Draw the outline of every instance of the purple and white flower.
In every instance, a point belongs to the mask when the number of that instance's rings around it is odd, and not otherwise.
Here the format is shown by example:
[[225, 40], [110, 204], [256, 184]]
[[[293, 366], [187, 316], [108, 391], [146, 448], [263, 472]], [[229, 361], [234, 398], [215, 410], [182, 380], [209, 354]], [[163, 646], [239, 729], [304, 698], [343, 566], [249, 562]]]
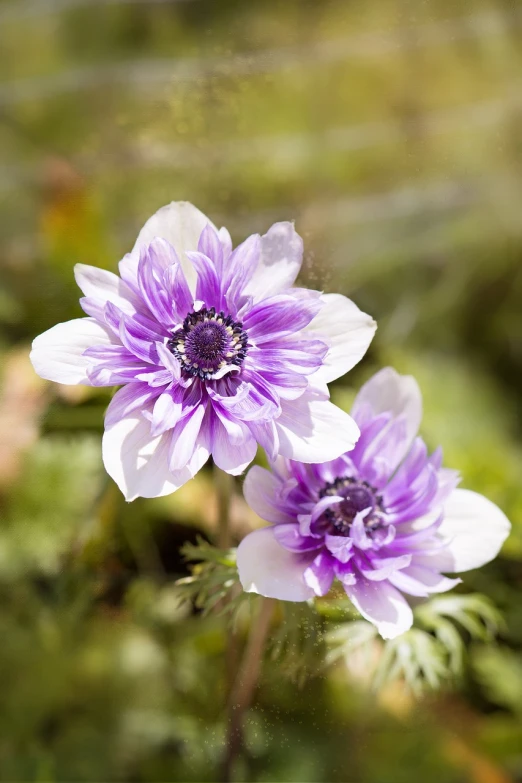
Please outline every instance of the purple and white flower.
[[345, 297], [292, 287], [302, 264], [302, 241], [291, 223], [277, 223], [263, 236], [253, 235], [234, 250], [227, 229], [219, 230], [193, 205], [181, 201], [162, 208], [143, 226], [133, 250], [119, 264], [120, 276], [94, 267], [81, 265], [75, 267], [76, 280], [85, 297], [79, 301], [88, 317], [58, 324], [34, 340], [31, 361], [40, 376], [60, 383], [121, 387], [112, 400], [106, 413], [103, 452], [105, 467], [128, 499], [166, 495], [178, 489], [204, 465], [210, 454], [219, 468], [236, 476], [253, 460], [259, 443], [273, 460], [277, 454], [303, 462], [319, 462], [336, 458], [355, 445], [360, 433], [353, 419], [330, 402], [327, 383], [346, 373], [362, 358], [375, 332], [375, 322]]
[[329, 462], [308, 465], [282, 458], [276, 459], [272, 472], [254, 466], [245, 478], [244, 492], [247, 502], [256, 513], [272, 525], [249, 533], [238, 548], [237, 561], [240, 579], [245, 590], [288, 601], [303, 601], [328, 593], [334, 579], [339, 580], [354, 605], [364, 617], [373, 623], [384, 638], [393, 638], [412, 627], [412, 609], [403, 594], [421, 598], [450, 589], [461, 580], [442, 575], [476, 568], [495, 558], [511, 526], [502, 511], [479, 493], [457, 488], [458, 474], [441, 466], [442, 456], [440, 448], [429, 457], [425, 443], [417, 435], [422, 413], [422, 399], [414, 378], [400, 375], [389, 367], [378, 372], [359, 392], [351, 413], [362, 431], [354, 450]]

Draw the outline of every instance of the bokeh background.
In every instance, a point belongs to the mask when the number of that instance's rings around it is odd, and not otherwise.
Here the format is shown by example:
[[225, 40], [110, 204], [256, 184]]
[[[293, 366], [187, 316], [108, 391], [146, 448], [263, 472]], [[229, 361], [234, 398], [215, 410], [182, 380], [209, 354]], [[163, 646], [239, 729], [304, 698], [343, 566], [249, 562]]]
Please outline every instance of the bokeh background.
[[[52, 386], [36, 378], [26, 358], [31, 338], [57, 322], [81, 315], [72, 270], [76, 261], [114, 269], [149, 215], [170, 200], [191, 200], [238, 240], [279, 220], [293, 219], [306, 244], [303, 283], [348, 295], [380, 322], [376, 338], [365, 361], [333, 390], [337, 401], [347, 406], [355, 388], [384, 363], [417, 376], [425, 397], [424, 435], [431, 446], [443, 444], [447, 466], [462, 470], [463, 483], [499, 503], [513, 521], [513, 533], [497, 561], [466, 576], [464, 591], [481, 591], [498, 604], [507, 622], [495, 644], [469, 643], [463, 678], [440, 693], [414, 697], [400, 681], [369, 691], [362, 661], [351, 673], [340, 665], [296, 682], [290, 667], [268, 659], [246, 729], [247, 759], [235, 774], [245, 780], [362, 783], [514, 783], [522, 780], [522, 16], [519, 0], [242, 0], [1, 0], [0, 22], [0, 779], [7, 781], [219, 781], [224, 725], [226, 631], [222, 617], [199, 615], [180, 602], [173, 581], [188, 573], [179, 545], [215, 533], [216, 504], [210, 468], [173, 496], [127, 505], [101, 468], [100, 443], [107, 390]], [[232, 507], [236, 539], [255, 523], [238, 498]]]

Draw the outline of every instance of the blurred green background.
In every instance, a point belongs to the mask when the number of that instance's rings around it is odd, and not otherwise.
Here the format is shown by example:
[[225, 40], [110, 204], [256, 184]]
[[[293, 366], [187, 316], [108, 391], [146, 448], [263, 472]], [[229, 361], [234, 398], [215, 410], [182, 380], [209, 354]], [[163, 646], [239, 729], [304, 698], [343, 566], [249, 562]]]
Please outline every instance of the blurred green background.
[[[72, 270], [76, 261], [114, 269], [149, 215], [170, 200], [191, 200], [238, 241], [278, 220], [293, 219], [306, 244], [303, 283], [349, 295], [380, 323], [376, 339], [363, 363], [332, 391], [339, 403], [347, 406], [354, 389], [383, 363], [417, 376], [425, 397], [424, 434], [431, 446], [443, 444], [447, 465], [462, 470], [463, 485], [483, 493], [503, 508], [513, 521], [513, 533], [497, 561], [465, 578], [464, 591], [481, 591], [498, 604], [507, 622], [495, 645], [468, 644], [464, 677], [443, 692], [415, 699], [400, 680], [371, 693], [366, 686], [364, 659], [351, 668], [339, 665], [297, 684], [277, 660], [268, 659], [246, 727], [247, 756], [235, 773], [243, 780], [361, 783], [512, 783], [522, 780], [522, 141], [522, 4], [517, 0], [284, 0], [148, 0], [2, 0], [0, 12], [0, 779], [7, 781], [219, 781], [226, 683], [224, 620], [212, 614], [204, 618], [180, 602], [173, 582], [188, 572], [178, 547], [200, 534], [214, 537], [216, 501], [209, 468], [172, 497], [127, 505], [101, 468], [100, 439], [108, 391], [50, 385], [36, 378], [26, 358], [31, 338], [57, 322], [81, 315]], [[255, 522], [238, 496], [232, 508], [236, 540]]]

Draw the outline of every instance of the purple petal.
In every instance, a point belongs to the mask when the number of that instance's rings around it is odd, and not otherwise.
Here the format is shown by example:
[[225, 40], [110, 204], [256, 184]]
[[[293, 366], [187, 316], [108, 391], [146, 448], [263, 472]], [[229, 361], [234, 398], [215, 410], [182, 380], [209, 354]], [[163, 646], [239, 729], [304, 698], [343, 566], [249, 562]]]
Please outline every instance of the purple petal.
[[362, 473], [372, 485], [380, 488], [386, 485], [390, 477], [394, 473], [401, 461], [409, 444], [407, 429], [407, 421], [401, 416], [388, 422], [366, 447], [363, 458], [359, 460], [359, 468]]
[[[413, 562], [410, 566], [393, 575], [407, 577], [425, 588], [428, 594], [446, 592], [461, 583], [461, 579], [452, 579], [444, 576], [432, 569], [427, 567], [418, 565]], [[417, 593], [412, 594], [417, 596]]]
[[189, 202], [174, 202], [159, 209], [146, 223], [139, 234], [132, 253], [127, 255], [120, 263], [120, 274], [131, 286], [136, 280], [137, 265], [141, 246], [150, 244], [156, 237], [160, 237], [168, 242], [176, 251], [186, 275], [189, 286], [195, 285], [195, 275], [192, 266], [186, 258], [186, 251], [196, 250], [201, 233], [210, 222], [208, 218]]
[[261, 349], [252, 352], [256, 360], [256, 365], [266, 371], [277, 373], [297, 373], [306, 375], [310, 375], [322, 364], [322, 360], [327, 348], [324, 343], [317, 341], [310, 341], [309, 350], [300, 350], [281, 348], [277, 347], [277, 342], [274, 347], [268, 347], [269, 344], [264, 343]]
[[102, 310], [107, 301], [113, 302], [121, 310], [130, 314], [143, 309], [143, 305], [132, 289], [116, 275], [108, 271], [84, 264], [75, 264], [74, 273], [77, 284], [88, 300], [98, 304]]
[[345, 589], [350, 599], [362, 616], [374, 624], [383, 638], [395, 638], [409, 629], [413, 622], [413, 615], [410, 607], [404, 598], [396, 589], [386, 582], [371, 582], [360, 577], [354, 585], [346, 585]]
[[387, 579], [397, 571], [407, 567], [411, 564], [412, 556], [410, 553], [396, 557], [382, 558], [375, 557], [371, 558], [365, 563], [358, 563], [358, 567], [362, 574], [368, 579], [372, 581], [382, 581]]
[[204, 303], [207, 308], [215, 307], [218, 312], [223, 308], [223, 299], [221, 291], [221, 285], [217, 270], [212, 260], [202, 253], [196, 252], [189, 252], [187, 256], [196, 270], [198, 276], [196, 288], [196, 298]]
[[223, 272], [223, 266], [224, 260], [223, 247], [218, 233], [212, 224], [207, 224], [202, 232], [198, 242], [197, 251], [212, 261], [218, 276], [222, 278]]
[[224, 290], [226, 293], [226, 302], [229, 310], [236, 312], [240, 303], [240, 298], [247, 283], [251, 278], [258, 264], [260, 255], [260, 238], [257, 234], [249, 237], [233, 251], [227, 263]]
[[323, 515], [325, 511], [342, 502], [343, 502], [344, 498], [340, 496], [335, 496], [329, 495], [318, 500], [312, 511], [310, 522], [315, 523]]
[[345, 587], [351, 585], [355, 584], [357, 580], [356, 576], [354, 572], [353, 564], [353, 560], [350, 560], [345, 563], [342, 563], [338, 560], [336, 560], [334, 568], [336, 577], [338, 578]]
[[230, 446], [235, 447], [241, 447], [247, 440], [250, 441], [252, 437], [248, 428], [241, 422], [237, 421], [234, 417], [230, 416], [227, 412], [222, 410], [219, 405], [213, 405], [213, 412], [221, 424], [225, 429]]
[[311, 561], [311, 556], [290, 552], [279, 544], [274, 537], [272, 527], [267, 527], [253, 532], [246, 536], [240, 544], [237, 551], [237, 564], [240, 581], [245, 591], [257, 593], [264, 596], [290, 601], [304, 601], [314, 597], [314, 590], [306, 584], [303, 574]]
[[179, 381], [181, 376], [181, 367], [178, 359], [175, 358], [164, 343], [156, 342], [156, 348], [159, 360], [170, 374], [172, 380]]
[[137, 362], [126, 367], [115, 368], [110, 365], [100, 365], [88, 367], [87, 372], [90, 384], [97, 387], [112, 386], [142, 381], [143, 380], [142, 373], [145, 366]]
[[149, 367], [147, 370], [136, 375], [136, 379], [147, 383], [151, 388], [162, 388], [168, 386], [172, 383], [172, 374], [168, 371], [158, 367], [158, 369]]
[[152, 436], [160, 435], [168, 430], [173, 429], [178, 422], [182, 414], [183, 408], [182, 402], [184, 391], [181, 387], [175, 387], [159, 395], [155, 403], [152, 414], [151, 427], [151, 432]]
[[324, 542], [327, 548], [334, 557], [341, 563], [347, 563], [353, 556], [352, 547], [353, 549], [353, 543], [350, 537], [326, 534], [325, 537]]
[[106, 470], [116, 482], [129, 502], [139, 496], [146, 497], [157, 497], [172, 493], [194, 476], [208, 458], [208, 451], [198, 448], [192, 460], [181, 471], [173, 472], [169, 469], [168, 453], [170, 438], [168, 433], [152, 439], [150, 432], [150, 422], [136, 412], [106, 428], [103, 438], [103, 459]]
[[305, 299], [289, 294], [281, 294], [262, 301], [250, 309], [243, 319], [243, 324], [249, 335], [249, 339], [253, 340], [258, 345], [263, 342], [275, 340], [279, 335], [284, 336], [299, 331], [309, 324], [320, 308], [320, 300], [312, 298]]
[[156, 342], [160, 341], [160, 336], [139, 323], [134, 319], [123, 314], [122, 313], [120, 321], [119, 336], [124, 346], [139, 359], [157, 365], [159, 361]]
[[367, 531], [364, 521], [367, 515], [370, 513], [371, 509], [366, 509], [358, 513], [357, 513], [352, 524], [350, 534], [354, 544], [357, 548], [364, 551], [374, 548], [374, 539]]
[[221, 243], [223, 255], [223, 262], [225, 266], [232, 251], [232, 242], [230, 234], [225, 227], [221, 227], [218, 232], [219, 239]]
[[181, 470], [187, 466], [194, 452], [195, 446], [203, 420], [205, 413], [205, 408], [202, 403], [181, 418], [170, 433], [169, 464], [171, 471]]
[[258, 466], [254, 466], [248, 472], [243, 485], [243, 492], [246, 502], [255, 513], [268, 522], [276, 524], [294, 522], [293, 516], [286, 511], [284, 499], [281, 494], [284, 483], [269, 471]]
[[216, 385], [216, 389], [209, 388], [208, 392], [213, 404], [226, 411], [240, 421], [260, 423], [272, 420], [281, 411], [277, 399], [274, 399], [273, 390], [258, 374], [250, 372], [243, 372], [244, 381], [235, 386], [225, 382], [223, 385]]
[[290, 551], [295, 552], [302, 552], [316, 550], [320, 547], [317, 538], [302, 536], [297, 523], [283, 523], [274, 526], [273, 531], [274, 536], [281, 545]]
[[426, 585], [403, 572], [396, 572], [390, 576], [389, 582], [403, 593], [417, 597], [427, 597], [429, 594]]
[[312, 562], [304, 572], [304, 579], [307, 585], [312, 588], [315, 594], [319, 596], [325, 596], [331, 587], [335, 575], [334, 568], [334, 559], [328, 552], [322, 551], [316, 556]]
[[416, 438], [413, 443], [406, 457], [388, 484], [383, 494], [384, 500], [387, 508], [396, 511], [404, 500], [408, 501], [410, 494], [410, 487], [418, 478], [427, 463], [427, 448], [421, 438]]
[[261, 252], [259, 262], [253, 276], [244, 291], [259, 301], [291, 287], [297, 276], [301, 266], [303, 254], [303, 243], [301, 238], [296, 232], [292, 223], [286, 222], [281, 222], [273, 225], [261, 239]]
[[115, 393], [107, 409], [105, 416], [105, 426], [110, 427], [137, 410], [141, 410], [149, 405], [154, 399], [155, 394], [146, 383], [135, 382], [137, 383], [129, 383]]
[[218, 417], [214, 415], [212, 425], [212, 454], [215, 464], [224, 471], [233, 475], [237, 475], [241, 474], [256, 456], [257, 446], [256, 442], [248, 430], [243, 444], [232, 446], [227, 430]]
[[279, 451], [279, 438], [276, 425], [273, 421], [265, 421], [260, 423], [249, 421], [247, 425], [258, 444], [265, 450], [268, 460], [272, 462], [276, 459]]
[[171, 302], [174, 313], [178, 321], [182, 322], [185, 318], [193, 309], [193, 298], [180, 263], [174, 263], [167, 268], [163, 274], [163, 286]]
[[102, 324], [106, 323], [105, 312], [105, 307], [106, 303], [102, 300], [89, 297], [80, 297], [79, 303], [83, 311], [89, 316], [95, 319]]
[[138, 266], [137, 276], [142, 296], [154, 318], [165, 327], [172, 329], [177, 319], [174, 313], [172, 300], [164, 285], [164, 274], [171, 264], [179, 266], [179, 261], [173, 248], [164, 240], [156, 239], [147, 248], [143, 248]]
[[363, 423], [361, 416], [367, 416], [369, 410], [372, 418], [383, 413], [390, 413], [395, 417], [403, 416], [407, 423], [403, 457], [407, 451], [418, 431], [422, 417], [422, 397], [417, 383], [413, 377], [400, 375], [392, 368], [388, 367], [381, 370], [372, 377], [361, 389], [355, 401], [352, 411], [353, 416], [360, 425]]

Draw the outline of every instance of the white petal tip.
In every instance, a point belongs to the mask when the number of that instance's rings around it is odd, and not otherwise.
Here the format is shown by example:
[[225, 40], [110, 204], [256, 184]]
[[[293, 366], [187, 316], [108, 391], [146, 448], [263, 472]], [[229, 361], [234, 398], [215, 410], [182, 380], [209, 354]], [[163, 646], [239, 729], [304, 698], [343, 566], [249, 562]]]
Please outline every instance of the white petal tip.
[[305, 583], [303, 574], [309, 564], [303, 562], [301, 558], [285, 549], [274, 538], [272, 527], [257, 530], [246, 536], [240, 544], [237, 551], [237, 565], [240, 582], [246, 592], [253, 592], [266, 597], [295, 602], [306, 601], [314, 595], [313, 590]]

